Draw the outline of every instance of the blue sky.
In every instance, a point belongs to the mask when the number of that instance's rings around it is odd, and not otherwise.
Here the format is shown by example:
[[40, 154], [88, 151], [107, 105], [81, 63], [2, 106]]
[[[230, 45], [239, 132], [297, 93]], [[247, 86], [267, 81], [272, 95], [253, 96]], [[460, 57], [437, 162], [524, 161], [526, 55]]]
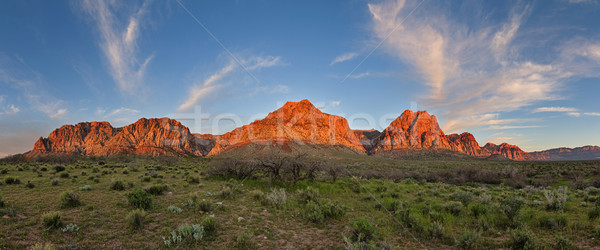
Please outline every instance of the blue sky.
[[426, 110], [436, 115], [446, 133], [470, 131], [481, 144], [507, 141], [529, 151], [565, 146], [599, 145], [600, 138], [600, 2], [591, 0], [521, 1], [261, 1], [150, 1], [3, 1], [0, 5], [0, 115], [0, 156], [29, 150], [39, 136], [46, 136], [57, 127], [82, 121], [107, 120], [115, 126], [123, 126], [143, 117], [172, 117], [181, 120], [195, 132], [219, 134], [264, 116], [288, 101], [308, 99], [328, 113], [345, 116], [354, 129], [375, 128], [381, 130], [406, 109]]

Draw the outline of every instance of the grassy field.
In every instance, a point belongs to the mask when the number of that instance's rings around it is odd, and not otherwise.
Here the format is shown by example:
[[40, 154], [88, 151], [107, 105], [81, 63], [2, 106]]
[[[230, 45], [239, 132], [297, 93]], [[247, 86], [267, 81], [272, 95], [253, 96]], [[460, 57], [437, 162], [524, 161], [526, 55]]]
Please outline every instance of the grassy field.
[[[119, 157], [115, 158], [83, 158], [72, 161], [53, 160], [0, 162], [0, 248], [72, 249], [101, 248], [237, 248], [244, 249], [267, 248], [348, 248], [423, 249], [474, 248], [553, 249], [600, 248], [600, 215], [599, 162], [552, 162], [527, 163], [466, 160], [405, 160], [360, 156], [342, 156], [308, 160], [298, 171], [306, 178], [288, 179], [285, 167], [277, 177], [259, 167], [269, 165], [262, 161], [232, 161], [224, 159]], [[321, 166], [310, 175], [305, 167], [314, 164]], [[248, 166], [254, 166], [250, 174], [238, 170], [247, 170]]]

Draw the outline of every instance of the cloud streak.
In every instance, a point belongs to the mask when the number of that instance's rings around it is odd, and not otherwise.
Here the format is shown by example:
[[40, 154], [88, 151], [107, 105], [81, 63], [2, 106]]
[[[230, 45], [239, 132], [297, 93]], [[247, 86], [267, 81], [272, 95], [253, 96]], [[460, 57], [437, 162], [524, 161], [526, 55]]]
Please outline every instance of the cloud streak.
[[109, 64], [109, 72], [121, 92], [128, 95], [134, 95], [138, 93], [143, 84], [146, 73], [146, 69], [153, 57], [152, 55], [144, 58], [138, 58], [138, 40], [141, 28], [141, 22], [143, 21], [147, 11], [148, 2], [146, 2], [136, 11], [132, 14], [129, 14], [126, 22], [124, 22], [117, 11], [121, 7], [118, 2], [99, 0], [98, 1], [86, 0], [81, 3], [83, 11], [87, 14], [92, 17], [100, 33], [101, 40], [100, 46]]
[[329, 65], [329, 66], [333, 66], [335, 64], [351, 60], [357, 56], [358, 56], [358, 53], [350, 52], [348, 53], [347, 53], [340, 55], [333, 59], [333, 60]]
[[[236, 60], [231, 60], [228, 64], [202, 81], [193, 85], [190, 89], [187, 99], [177, 109], [178, 113], [189, 110], [202, 100], [211, 94], [225, 86], [219, 82], [231, 75], [240, 69], [240, 65]], [[246, 65], [245, 70], [253, 71], [276, 66], [283, 65], [281, 57], [269, 56], [264, 57], [252, 57], [241, 61]], [[279, 85], [271, 91], [278, 92], [285, 92], [289, 90], [288, 86]]]
[[[485, 23], [485, 16], [478, 16], [474, 13], [452, 13], [430, 3], [417, 11], [403, 23], [401, 18], [412, 9], [409, 2], [401, 0], [391, 2], [368, 5], [372, 18], [373, 32], [378, 39], [386, 39], [383, 47], [386, 51], [414, 68], [418, 77], [428, 89], [427, 93], [420, 97], [422, 103], [431, 108], [439, 109], [448, 122], [444, 126], [444, 132], [458, 132], [470, 127], [488, 126], [490, 122], [500, 120], [499, 116], [503, 112], [514, 111], [534, 104], [538, 102], [563, 99], [560, 92], [567, 80], [577, 76], [588, 76], [596, 74], [600, 61], [600, 49], [596, 50], [597, 43], [586, 41], [573, 41], [551, 49], [558, 52], [555, 60], [548, 62], [540, 62], [524, 56], [523, 50], [527, 49], [527, 34], [520, 33], [521, 28], [526, 21], [532, 8], [528, 5], [516, 5], [508, 12], [503, 22]], [[465, 15], [479, 23], [475, 26], [465, 20]], [[502, 119], [506, 122], [520, 122], [507, 119]]]
[[574, 112], [578, 110], [576, 108], [562, 107], [539, 107], [541, 108], [536, 108], [533, 112], [533, 113], [546, 112]]

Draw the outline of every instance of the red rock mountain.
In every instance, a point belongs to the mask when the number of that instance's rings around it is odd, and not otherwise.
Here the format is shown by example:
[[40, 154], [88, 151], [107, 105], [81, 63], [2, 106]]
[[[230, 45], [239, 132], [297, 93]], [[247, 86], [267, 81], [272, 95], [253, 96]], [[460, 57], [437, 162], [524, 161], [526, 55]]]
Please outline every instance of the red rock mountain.
[[516, 160], [553, 160], [600, 159], [600, 147], [590, 146], [572, 149], [562, 148], [528, 154], [516, 146], [505, 143], [498, 145], [490, 143], [481, 148], [472, 134], [468, 133], [444, 135], [435, 116], [423, 111], [405, 111], [382, 132], [375, 130], [351, 130], [343, 117], [323, 113], [307, 100], [296, 102], [288, 102], [281, 108], [269, 114], [262, 120], [258, 120], [222, 135], [192, 134], [189, 129], [177, 121], [166, 118], [156, 119], [141, 119], [130, 125], [116, 129], [107, 122], [85, 122], [74, 125], [66, 125], [53, 131], [47, 138], [40, 138], [34, 145], [33, 149], [25, 156], [34, 156], [42, 154], [59, 154], [64, 153], [97, 156], [106, 156], [123, 154], [152, 155], [212, 156], [250, 144], [277, 143], [289, 149], [288, 143], [347, 148], [362, 154], [392, 153], [396, 151], [417, 150], [444, 150], [462, 153], [476, 157], [487, 157], [494, 156]]
[[520, 161], [531, 160], [535, 160], [535, 158], [528, 153], [527, 153], [522, 150], [517, 146], [504, 143], [497, 145], [492, 143], [488, 143], [482, 148], [488, 151], [492, 155], [497, 155], [495, 154], [501, 155], [509, 159]]
[[107, 122], [85, 122], [74, 125], [67, 125], [55, 130], [46, 138], [40, 138], [35, 144], [33, 150], [26, 154], [30, 156], [46, 153], [72, 153], [93, 156], [103, 156], [124, 154], [147, 155], [173, 155], [202, 156], [208, 152], [196, 137], [190, 133], [189, 129], [177, 121], [166, 118], [156, 119], [147, 119], [143, 118], [132, 124], [121, 128], [114, 128]]
[[342, 146], [352, 149], [358, 152], [365, 152], [364, 148], [354, 133], [349, 127], [346, 119], [342, 117], [323, 113], [307, 100], [303, 100], [299, 102], [288, 102], [281, 108], [267, 115], [264, 119], [255, 121], [250, 124], [237, 128], [221, 136], [216, 136], [216, 144], [208, 155], [216, 155], [232, 147], [243, 145], [250, 143], [271, 142], [287, 143], [288, 142], [303, 143], [315, 145]]

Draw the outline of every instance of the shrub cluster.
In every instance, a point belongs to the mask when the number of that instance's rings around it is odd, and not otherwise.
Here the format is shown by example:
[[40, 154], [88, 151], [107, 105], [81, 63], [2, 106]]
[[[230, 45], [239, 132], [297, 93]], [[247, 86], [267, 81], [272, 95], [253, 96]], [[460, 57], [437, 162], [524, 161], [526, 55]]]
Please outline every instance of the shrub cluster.
[[139, 189], [136, 189], [132, 191], [125, 194], [128, 200], [129, 205], [133, 206], [133, 207], [146, 210], [151, 208], [152, 204], [152, 196], [143, 190]]

